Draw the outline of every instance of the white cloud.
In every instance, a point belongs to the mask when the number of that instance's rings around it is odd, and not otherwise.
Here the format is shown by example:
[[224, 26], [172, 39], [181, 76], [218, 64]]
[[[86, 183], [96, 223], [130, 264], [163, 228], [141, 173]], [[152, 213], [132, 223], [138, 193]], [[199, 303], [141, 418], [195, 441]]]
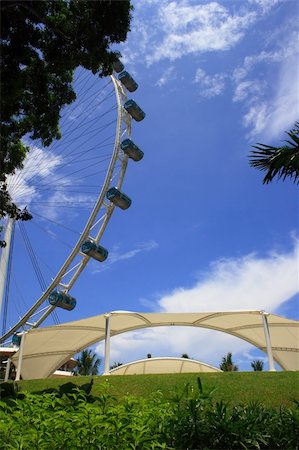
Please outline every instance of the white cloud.
[[252, 100], [256, 98], [257, 95], [261, 95], [262, 92], [265, 87], [266, 83], [258, 80], [248, 80], [246, 81], [241, 81], [237, 86], [234, 93], [233, 102], [237, 102], [246, 100], [246, 99], [252, 102]]
[[277, 48], [272, 48], [271, 51], [267, 51], [263, 50], [257, 54], [247, 55], [244, 59], [242, 65], [236, 68], [233, 73], [233, 80], [237, 83], [244, 79], [257, 65], [264, 63], [268, 64], [275, 63], [281, 63], [287, 60], [293, 56], [297, 52], [296, 50], [299, 43], [298, 33], [293, 31], [287, 35], [287, 40], [281, 38], [285, 35], [286, 29], [288, 29], [291, 24], [287, 23], [282, 29], [278, 30], [278, 34], [274, 43], [272, 43]]
[[[298, 50], [299, 46], [299, 37], [298, 32], [294, 31], [288, 34], [285, 40], [286, 32], [289, 29], [290, 23], [284, 23], [280, 29], [275, 41], [274, 47], [269, 51], [264, 50], [257, 54], [249, 55], [244, 58], [243, 64], [234, 70], [232, 79], [235, 84], [235, 90], [233, 100], [234, 102], [243, 101], [245, 105], [246, 111], [243, 116], [243, 125], [249, 129], [248, 136], [251, 139], [256, 139], [260, 141], [266, 139], [275, 139], [283, 136], [283, 132], [288, 130], [299, 117], [299, 101], [297, 93], [299, 89], [299, 66], [298, 62], [299, 54]], [[265, 77], [272, 80], [266, 85]], [[259, 80], [254, 72], [260, 72]], [[271, 67], [271, 77], [267, 74]], [[253, 72], [254, 79], [250, 77]]]
[[[243, 122], [246, 127], [251, 127], [249, 135], [250, 139], [259, 137], [270, 140], [280, 137], [282, 139], [285, 131], [290, 129], [299, 116], [299, 100], [297, 94], [299, 90], [299, 68], [297, 64], [297, 54], [291, 59], [284, 62], [281, 66], [277, 83], [273, 91], [273, 96], [266, 100], [258, 95], [251, 104], [246, 114], [244, 115]], [[237, 88], [235, 96], [238, 94], [240, 88]]]
[[214, 262], [210, 269], [194, 287], [190, 289], [181, 288], [158, 300], [161, 310], [167, 312], [181, 312], [204, 311], [251, 309], [263, 309], [273, 311], [284, 301], [293, 296], [298, 290], [298, 246], [293, 252], [286, 254], [273, 254], [266, 258], [259, 258], [253, 254], [237, 259], [226, 259]]
[[267, 12], [270, 9], [277, 4], [278, 4], [285, 0], [249, 0], [250, 3], [255, 4], [260, 7], [262, 8], [263, 12]]
[[170, 66], [165, 70], [159, 79], [156, 83], [157, 86], [159, 87], [163, 87], [169, 80], [174, 78], [175, 77], [174, 72], [174, 66]]
[[297, 58], [299, 55], [297, 54], [290, 60], [283, 64], [280, 73], [279, 80], [275, 95], [268, 105], [268, 120], [265, 127], [265, 136], [269, 138], [275, 138], [282, 135], [283, 132], [288, 130], [299, 117], [299, 100], [298, 96], [299, 88], [299, 66]]
[[[61, 179], [55, 175], [57, 170], [61, 165], [63, 161], [60, 155], [56, 155], [49, 149], [44, 150], [36, 146], [31, 146], [28, 154], [24, 162], [24, 166], [13, 175], [8, 177], [7, 181], [8, 185], [8, 190], [14, 202], [21, 208], [28, 206], [30, 212], [38, 205], [41, 206], [43, 217], [53, 220], [57, 220], [61, 213], [61, 208], [57, 208], [57, 204], [65, 207], [64, 214], [73, 215], [77, 214], [76, 208], [69, 209], [66, 207], [79, 205], [88, 202], [93, 205], [95, 200], [94, 196], [83, 194], [71, 194], [67, 192], [66, 185], [70, 185], [70, 180], [66, 177], [63, 178], [63, 182], [57, 183]], [[59, 185], [59, 190], [56, 189]]]
[[195, 82], [199, 84], [200, 88], [200, 93], [202, 97], [211, 98], [220, 95], [224, 91], [226, 75], [224, 74], [207, 75], [200, 67], [196, 72], [195, 78]]
[[248, 11], [244, 15], [230, 14], [228, 9], [216, 2], [199, 5], [195, 5], [186, 1], [174, 1], [161, 6], [159, 10], [159, 25], [164, 34], [164, 38], [153, 46], [153, 51], [147, 53], [147, 62], [150, 64], [165, 59], [174, 60], [188, 54], [222, 50], [227, 50], [234, 46], [242, 38], [247, 27], [251, 25], [256, 19], [256, 13]]
[[250, 107], [249, 111], [245, 114], [243, 118], [243, 122], [244, 126], [251, 129], [249, 136], [253, 137], [262, 134], [263, 130], [264, 130], [269, 119], [268, 116], [268, 108], [266, 102], [260, 102], [262, 103], [257, 103], [253, 106]]
[[[153, 357], [162, 356], [169, 356], [180, 357], [183, 353], [187, 353], [190, 357], [213, 365], [218, 367], [221, 357], [229, 351], [233, 353], [250, 351], [254, 347], [243, 341], [226, 334], [211, 330], [187, 327], [160, 327], [139, 331], [131, 332], [117, 336], [111, 338], [111, 348], [110, 361], [126, 363], [127, 362], [145, 358], [147, 353], [151, 353]], [[97, 347], [97, 351], [100, 355], [104, 355], [104, 345], [102, 341]]]
[[[215, 261], [196, 283], [193, 287], [187, 289], [182, 287], [158, 299], [155, 306], [155, 311], [168, 312], [189, 312], [235, 310], [258, 310], [263, 309], [273, 313], [284, 301], [290, 298], [298, 292], [298, 243], [296, 242], [292, 251], [284, 253], [272, 253], [263, 258], [253, 254], [247, 255], [241, 258]], [[185, 352], [191, 357], [219, 366], [220, 358], [229, 351], [236, 353], [242, 352], [241, 359], [249, 353], [254, 347], [242, 340], [216, 331], [183, 327], [163, 327], [127, 333], [112, 338], [111, 347], [111, 361], [117, 361], [126, 362], [146, 357], [147, 352], [155, 356], [179, 356]], [[99, 354], [103, 354], [103, 342], [98, 347]]]
[[[63, 191], [63, 184], [61, 184], [60, 190], [54, 192], [44, 200], [45, 202], [43, 206], [43, 216], [55, 222], [61, 215], [61, 208], [57, 208], [57, 205], [63, 205], [64, 217], [74, 217], [78, 214], [78, 210], [82, 204], [88, 203], [91, 209], [95, 202], [95, 197], [90, 195], [84, 194], [71, 194], [66, 191], [68, 190]], [[65, 177], [64, 181], [68, 179]]]
[[253, 25], [270, 8], [261, 8], [255, 4], [246, 3], [234, 10], [230, 8], [229, 2], [224, 5], [215, 1], [207, 2], [193, 2], [189, 0], [181, 0], [173, 1], [163, 0], [157, 1], [153, 0], [136, 4], [132, 24], [132, 30], [125, 45], [121, 45], [123, 60], [125, 64], [145, 61], [147, 65], [159, 62], [164, 59], [175, 60], [187, 55], [191, 55], [217, 51], [225, 51], [230, 49], [240, 42], [249, 27]]
[[94, 266], [93, 273], [101, 272], [110, 268], [114, 264], [120, 261], [130, 259], [134, 257], [138, 254], [142, 252], [147, 252], [156, 249], [158, 246], [157, 242], [153, 240], [137, 243], [135, 248], [132, 249], [125, 252], [121, 252], [119, 246], [114, 246], [110, 252], [109, 250], [109, 256], [107, 260], [104, 265], [99, 266], [99, 265]]
[[110, 264], [112, 264], [121, 260], [124, 260], [129, 259], [133, 257], [139, 253], [145, 251], [150, 251], [157, 248], [158, 244], [153, 240], [149, 241], [140, 243], [137, 244], [136, 248], [135, 248], [124, 253], [120, 253], [118, 250], [118, 247], [114, 247], [111, 252], [109, 256]]
[[60, 156], [55, 155], [49, 150], [43, 150], [36, 146], [31, 146], [30, 150], [24, 162], [24, 167], [20, 170], [16, 170], [15, 174], [7, 178], [8, 190], [14, 202], [15, 202], [21, 207], [28, 205], [34, 200], [37, 200], [41, 195], [36, 186], [36, 181], [41, 182], [52, 175], [61, 162]]

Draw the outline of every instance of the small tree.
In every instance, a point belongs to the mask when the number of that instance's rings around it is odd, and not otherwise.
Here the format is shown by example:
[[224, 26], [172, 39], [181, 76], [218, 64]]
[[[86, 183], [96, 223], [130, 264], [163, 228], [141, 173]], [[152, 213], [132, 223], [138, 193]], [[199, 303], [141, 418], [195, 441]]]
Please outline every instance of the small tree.
[[227, 355], [222, 358], [222, 361], [219, 367], [222, 371], [226, 371], [230, 372], [234, 371], [238, 371], [238, 366], [232, 362], [232, 353], [228, 351]]
[[188, 354], [187, 353], [183, 353], [181, 356], [181, 358], [183, 358], [190, 359]]
[[150, 353], [148, 353], [147, 356], [147, 358], [152, 358], [152, 354]]
[[255, 360], [251, 362], [251, 367], [252, 367], [254, 371], [263, 371], [264, 362], [261, 360]]
[[78, 358], [76, 359], [77, 363], [77, 367], [76, 367], [74, 372], [79, 375], [97, 375], [101, 361], [93, 350], [89, 349], [87, 349], [82, 351]]

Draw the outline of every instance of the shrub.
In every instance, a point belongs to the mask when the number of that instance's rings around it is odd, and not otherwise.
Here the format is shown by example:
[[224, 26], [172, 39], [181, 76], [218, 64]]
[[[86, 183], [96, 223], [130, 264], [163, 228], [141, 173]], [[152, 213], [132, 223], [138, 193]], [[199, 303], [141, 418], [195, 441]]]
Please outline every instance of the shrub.
[[183, 390], [175, 392], [171, 401], [166, 402], [162, 395], [158, 392], [150, 398], [145, 398], [130, 396], [117, 400], [110, 394], [109, 383], [103, 384], [101, 394], [96, 397], [91, 395], [92, 382], [76, 387], [70, 382], [53, 391], [19, 395], [12, 389], [11, 394], [0, 402], [0, 448], [29, 450], [34, 449], [72, 450], [81, 449], [110, 449], [190, 449], [296, 449], [298, 440], [299, 408], [292, 410], [285, 408], [268, 408], [258, 403], [231, 407], [222, 401], [213, 402], [213, 391], [204, 392], [199, 378], [196, 387], [186, 384]]

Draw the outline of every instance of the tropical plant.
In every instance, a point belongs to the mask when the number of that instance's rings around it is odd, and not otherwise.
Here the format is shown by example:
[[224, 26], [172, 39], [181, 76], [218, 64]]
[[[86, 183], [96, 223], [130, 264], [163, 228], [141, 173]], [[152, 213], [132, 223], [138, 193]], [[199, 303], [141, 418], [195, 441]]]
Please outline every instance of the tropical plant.
[[238, 366], [232, 362], [232, 353], [228, 351], [227, 355], [222, 358], [222, 361], [220, 365], [219, 366], [222, 371], [230, 372], [237, 371], [238, 371]]
[[81, 375], [97, 375], [101, 361], [97, 356], [95, 352], [91, 349], [84, 349], [76, 360], [77, 361], [77, 365], [74, 371], [76, 374]]
[[263, 180], [264, 184], [270, 183], [276, 177], [279, 179], [284, 179], [289, 178], [298, 184], [299, 182], [299, 122], [296, 122], [293, 129], [287, 132], [287, 134], [290, 139], [285, 141], [285, 145], [279, 147], [275, 147], [259, 143], [252, 147], [256, 149], [256, 150], [251, 151], [250, 159], [251, 157], [250, 165], [260, 170], [267, 172]]
[[261, 360], [255, 360], [251, 362], [251, 367], [252, 367], [254, 371], [261, 371], [263, 370], [264, 362]]
[[5, 395], [0, 400], [0, 448], [29, 450], [34, 449], [106, 449], [112, 450], [127, 449], [143, 450], [164, 449], [270, 449], [298, 449], [298, 402], [290, 409], [282, 405], [278, 408], [268, 407], [258, 402], [244, 403], [234, 406], [222, 400], [214, 401], [215, 388], [204, 389], [199, 377], [195, 386], [187, 382], [183, 389], [176, 390], [172, 399], [168, 400], [159, 391], [149, 397], [127, 395], [117, 398], [111, 395], [109, 383], [100, 383], [101, 388], [97, 395], [91, 394], [92, 380], [79, 387], [69, 382], [55, 389], [33, 393], [21, 392], [11, 383], [5, 383], [3, 391]]

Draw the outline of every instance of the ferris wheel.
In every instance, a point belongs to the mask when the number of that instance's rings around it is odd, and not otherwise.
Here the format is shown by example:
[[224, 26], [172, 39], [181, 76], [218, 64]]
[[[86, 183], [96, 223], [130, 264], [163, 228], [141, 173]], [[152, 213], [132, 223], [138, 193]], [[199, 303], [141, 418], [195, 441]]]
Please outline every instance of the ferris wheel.
[[[102, 239], [115, 207], [125, 210], [131, 206], [131, 200], [122, 188], [129, 159], [135, 162], [142, 160], [143, 152], [131, 139], [131, 127], [132, 119], [140, 123], [146, 115], [130, 96], [139, 86], [118, 59], [114, 64], [113, 73], [108, 80], [93, 76], [83, 69], [79, 69], [74, 84], [78, 100], [63, 112], [61, 124], [62, 138], [47, 149], [42, 149], [38, 142], [29, 142], [30, 149], [23, 168], [8, 179], [8, 189], [15, 203], [22, 207], [27, 206], [34, 218], [26, 223], [7, 220], [4, 238], [7, 245], [2, 251], [0, 265], [0, 312], [3, 311], [1, 343], [10, 339], [18, 346], [23, 332], [47, 322], [52, 317], [55, 324], [58, 320], [57, 307], [69, 311], [75, 308], [76, 300], [70, 293], [90, 259], [101, 264], [108, 258], [109, 252], [102, 243]], [[20, 279], [19, 283], [10, 279], [11, 269], [16, 251], [18, 255], [15, 263]], [[38, 282], [34, 284], [27, 277], [30, 264]], [[18, 241], [13, 236], [17, 226], [20, 230]], [[13, 317], [8, 318], [8, 313], [11, 308]]]

